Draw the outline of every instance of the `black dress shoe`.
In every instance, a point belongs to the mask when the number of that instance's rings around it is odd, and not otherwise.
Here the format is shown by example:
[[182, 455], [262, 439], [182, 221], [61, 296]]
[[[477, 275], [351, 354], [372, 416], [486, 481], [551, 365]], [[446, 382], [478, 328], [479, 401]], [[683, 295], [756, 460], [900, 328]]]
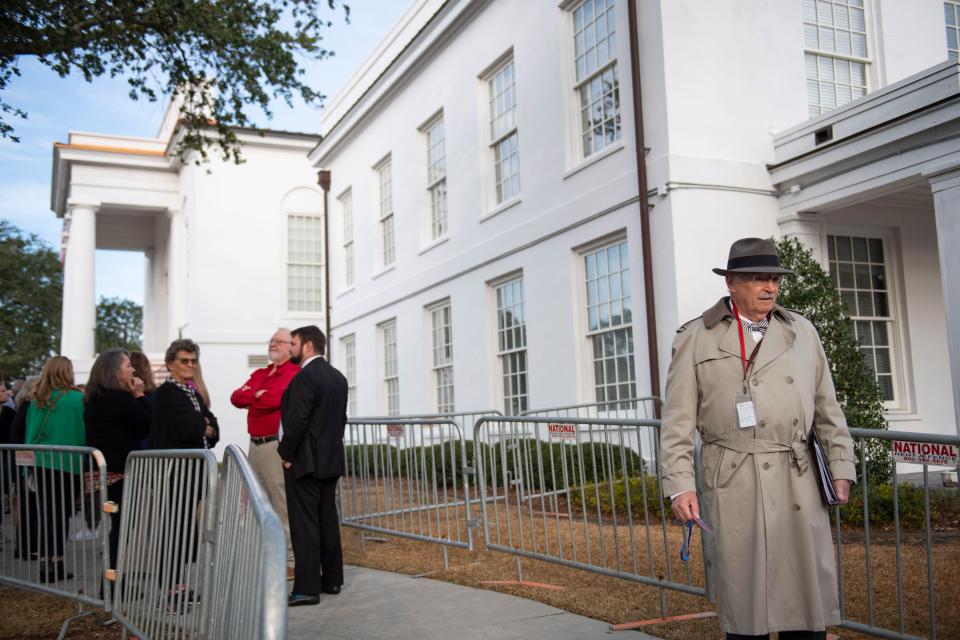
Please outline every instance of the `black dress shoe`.
[[319, 604], [319, 594], [305, 594], [291, 593], [288, 597], [288, 607], [298, 606], [315, 605]]
[[323, 586], [321, 589], [322, 592], [326, 594], [335, 595], [339, 594], [341, 590], [341, 585], [333, 585], [331, 586]]

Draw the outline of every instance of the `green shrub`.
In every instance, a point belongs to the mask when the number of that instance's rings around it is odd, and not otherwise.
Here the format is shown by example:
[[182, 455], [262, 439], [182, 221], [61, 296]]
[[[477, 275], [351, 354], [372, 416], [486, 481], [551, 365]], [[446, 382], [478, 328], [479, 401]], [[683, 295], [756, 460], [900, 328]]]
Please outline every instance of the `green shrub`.
[[[900, 484], [898, 488], [899, 520], [902, 529], [921, 529], [925, 527], [925, 514], [923, 489], [914, 485]], [[893, 488], [891, 484], [871, 485], [868, 494], [869, 513], [871, 526], [890, 527], [894, 526], [894, 511]], [[931, 522], [938, 522], [948, 518], [955, 520], [960, 516], [960, 495], [956, 491], [944, 490], [930, 490], [930, 506]], [[863, 486], [858, 484], [852, 488], [849, 503], [840, 507], [840, 515], [842, 524], [862, 529], [864, 523], [863, 504]]]
[[645, 467], [639, 455], [630, 448], [599, 443], [569, 444], [546, 442], [531, 438], [509, 439], [493, 445], [466, 441], [462, 450], [457, 442], [399, 449], [388, 445], [349, 445], [345, 447], [349, 474], [357, 474], [362, 467], [368, 474], [382, 477], [414, 474], [432, 484], [434, 476], [439, 487], [453, 487], [456, 475], [456, 486], [463, 486], [464, 452], [468, 464], [477, 465], [475, 452], [481, 456], [486, 473], [487, 484], [504, 485], [504, 461], [507, 472], [507, 483], [522, 477], [525, 491], [555, 490], [570, 486], [590, 483], [612, 477], [633, 476], [643, 473]]
[[[642, 474], [645, 467], [639, 455], [630, 448], [600, 443], [568, 444], [557, 442], [545, 442], [530, 438], [505, 440], [493, 446], [480, 444], [488, 485], [494, 477], [497, 485], [504, 485], [504, 458], [506, 463], [507, 481], [523, 478], [525, 491], [551, 491], [575, 485], [583, 485], [613, 477]], [[491, 470], [491, 452], [495, 468]]]
[[388, 445], [345, 445], [345, 451], [348, 475], [356, 475], [365, 474], [379, 477], [400, 476], [401, 464], [397, 447]]
[[[617, 518], [628, 519], [628, 502], [633, 521], [642, 520], [646, 511], [651, 519], [658, 519], [664, 514], [671, 514], [669, 496], [660, 501], [657, 476], [645, 475], [641, 477], [617, 478], [612, 484], [612, 492], [610, 482], [585, 485], [570, 492], [570, 500], [573, 505], [585, 511], [588, 515], [597, 513], [598, 505], [601, 514], [608, 517], [614, 515], [614, 506]], [[644, 488], [646, 492], [646, 501], [644, 501]], [[629, 500], [626, 498], [629, 486]]]

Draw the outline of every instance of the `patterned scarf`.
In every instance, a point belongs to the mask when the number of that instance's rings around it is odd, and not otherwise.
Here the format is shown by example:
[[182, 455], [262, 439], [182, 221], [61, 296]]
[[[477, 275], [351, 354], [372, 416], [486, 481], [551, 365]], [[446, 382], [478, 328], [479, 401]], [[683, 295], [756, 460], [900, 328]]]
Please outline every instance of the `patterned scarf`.
[[196, 391], [188, 385], [179, 382], [172, 377], [168, 377], [166, 381], [172, 383], [186, 393], [190, 400], [195, 410], [198, 414], [202, 413], [196, 394]]

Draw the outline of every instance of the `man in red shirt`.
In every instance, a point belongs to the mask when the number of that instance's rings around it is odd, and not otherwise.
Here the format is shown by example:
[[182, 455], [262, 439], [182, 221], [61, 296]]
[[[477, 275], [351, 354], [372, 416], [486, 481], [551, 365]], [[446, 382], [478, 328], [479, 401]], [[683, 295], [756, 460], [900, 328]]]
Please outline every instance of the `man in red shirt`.
[[278, 454], [278, 434], [280, 423], [280, 407], [283, 394], [291, 380], [301, 368], [290, 361], [292, 340], [290, 330], [280, 327], [269, 340], [268, 355], [271, 365], [255, 370], [247, 381], [231, 395], [231, 403], [238, 408], [248, 409], [247, 423], [250, 440], [248, 459], [264, 487], [273, 507], [283, 523], [286, 532], [288, 547], [290, 538], [282, 461]]

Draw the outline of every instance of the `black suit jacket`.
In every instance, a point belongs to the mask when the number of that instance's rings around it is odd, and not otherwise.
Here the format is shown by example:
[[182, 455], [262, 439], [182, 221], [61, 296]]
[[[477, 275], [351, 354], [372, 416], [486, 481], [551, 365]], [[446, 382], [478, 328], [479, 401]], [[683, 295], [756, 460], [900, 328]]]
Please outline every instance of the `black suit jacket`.
[[345, 428], [348, 388], [347, 379], [321, 356], [313, 360], [294, 377], [284, 393], [281, 404], [281, 416], [283, 435], [278, 450], [281, 459], [292, 463], [291, 471], [296, 478], [312, 475], [320, 479], [338, 478], [345, 473], [345, 461], [343, 438]]
[[[219, 441], [219, 429], [217, 420], [198, 393], [197, 398], [201, 412], [197, 412], [186, 393], [173, 383], [168, 381], [159, 386], [155, 395], [149, 438], [150, 449], [181, 449], [204, 448], [204, 439], [210, 449]], [[214, 429], [214, 438], [205, 438], [206, 419]]]

